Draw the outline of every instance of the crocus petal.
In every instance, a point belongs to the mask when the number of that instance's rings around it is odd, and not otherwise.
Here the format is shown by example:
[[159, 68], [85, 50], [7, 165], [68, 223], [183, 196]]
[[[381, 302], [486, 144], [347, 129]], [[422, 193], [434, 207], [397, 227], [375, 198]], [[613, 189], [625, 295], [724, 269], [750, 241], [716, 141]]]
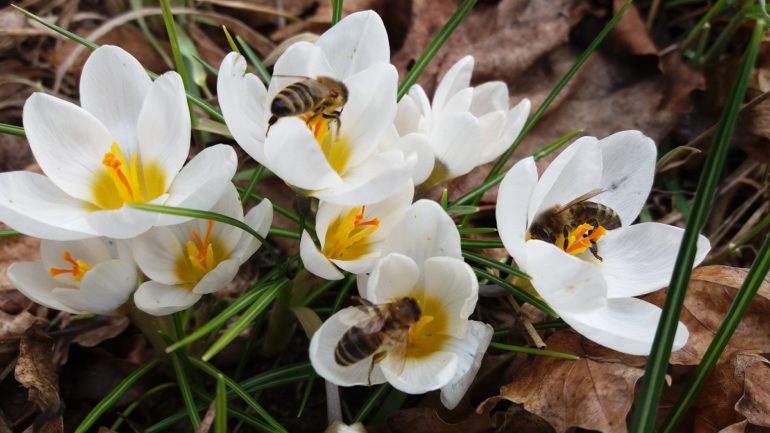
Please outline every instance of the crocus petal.
[[383, 254], [397, 252], [411, 257], [421, 269], [427, 258], [441, 256], [461, 258], [460, 238], [459, 233], [453, 221], [437, 202], [423, 199], [415, 202], [393, 229], [383, 248]]
[[[325, 379], [337, 385], [342, 386], [364, 385], [368, 384], [368, 373], [372, 360], [371, 356], [349, 366], [340, 366], [335, 360], [334, 353], [337, 345], [344, 334], [351, 328], [351, 324], [345, 323], [339, 319], [347, 314], [358, 312], [358, 307], [348, 307], [336, 313], [326, 320], [313, 336], [310, 343], [309, 353], [310, 360], [316, 372]], [[375, 365], [371, 377], [371, 384], [377, 384], [385, 381], [379, 366]]]
[[[263, 199], [260, 204], [250, 210], [244, 218], [244, 223], [251, 227], [263, 238], [267, 236], [274, 216], [272, 203], [267, 199]], [[261, 246], [261, 242], [249, 234], [242, 233], [240, 241], [233, 254], [234, 257], [239, 257], [241, 264], [251, 257], [257, 249]]]
[[300, 256], [305, 267], [308, 271], [322, 278], [329, 280], [338, 280], [343, 278], [344, 276], [329, 259], [325, 257], [317, 247], [310, 236], [307, 231], [303, 231], [300, 243]]
[[350, 206], [365, 205], [380, 201], [391, 195], [410, 181], [410, 173], [409, 168], [405, 163], [403, 154], [397, 150], [389, 150], [372, 156], [365, 162], [345, 173], [344, 182], [341, 186], [318, 191], [315, 191], [312, 195], [317, 198], [337, 204]]
[[[82, 260], [86, 262], [91, 266], [99, 263], [108, 261], [113, 259], [113, 255], [104, 239], [102, 238], [91, 238], [74, 241], [61, 241], [41, 240], [40, 247], [41, 262], [47, 268], [53, 267], [66, 269], [72, 266], [64, 257], [66, 253], [76, 260]], [[67, 285], [76, 286], [80, 284], [68, 273], [57, 275], [54, 279]]]
[[342, 179], [332, 168], [312, 133], [303, 121], [297, 118], [281, 118], [272, 127], [265, 143], [265, 153], [270, 170], [287, 183], [299, 188], [309, 190], [315, 190], [338, 187], [342, 186]]
[[390, 49], [387, 34], [382, 20], [377, 13], [370, 11], [364, 11], [351, 14], [346, 17], [320, 36], [316, 43], [324, 52], [337, 77], [347, 77], [367, 68], [377, 62], [390, 62]]
[[416, 296], [415, 287], [420, 277], [420, 271], [416, 263], [410, 257], [395, 253], [387, 256], [379, 260], [373, 269], [369, 277], [367, 284], [367, 292], [365, 298], [371, 302], [377, 304], [389, 302], [402, 297], [409, 296]]
[[[397, 113], [393, 123], [399, 135], [405, 135], [414, 132], [421, 132], [419, 129], [420, 120], [424, 113], [418, 103], [418, 99], [424, 98], [427, 102], [427, 96], [421, 86], [415, 85], [410, 88], [408, 93], [397, 103]], [[427, 107], [430, 109], [429, 101]]]
[[219, 70], [217, 81], [217, 90], [218, 100], [228, 128], [239, 145], [253, 158], [261, 164], [265, 164], [264, 145], [266, 124], [264, 120], [266, 116], [266, 89], [264, 85], [254, 74], [246, 73], [247, 64], [245, 58], [237, 53], [231, 52], [223, 60]]
[[28, 235], [44, 239], [65, 240], [82, 239], [97, 236], [97, 232], [86, 222], [88, 203], [73, 198], [66, 194], [46, 177], [35, 173], [23, 171], [0, 173], [0, 220], [16, 230]]
[[124, 207], [114, 210], [103, 210], [92, 212], [86, 217], [89, 224], [101, 235], [117, 239], [129, 239], [135, 237], [148, 230], [159, 221], [158, 215], [151, 212], [142, 211], [124, 206]]
[[560, 314], [588, 312], [605, 307], [607, 302], [606, 296], [607, 290], [605, 281], [598, 269], [589, 263], [566, 253], [554, 245], [538, 240], [531, 240], [526, 243], [527, 260], [526, 271], [532, 278], [532, 284], [545, 301]]
[[388, 382], [401, 391], [411, 394], [420, 394], [441, 388], [449, 384], [454, 377], [459, 365], [458, 355], [450, 351], [437, 351], [427, 356], [418, 358], [407, 358], [403, 367], [401, 359], [386, 356], [381, 363], [381, 368]]
[[459, 367], [451, 383], [442, 387], [440, 398], [445, 407], [451, 410], [457, 406], [465, 394], [472, 383], [481, 365], [482, 360], [492, 338], [494, 331], [490, 325], [476, 321], [469, 321], [468, 332], [464, 339], [452, 339], [448, 344], [454, 352], [458, 354], [460, 358]]
[[[501, 110], [491, 112], [479, 117], [480, 127], [480, 132], [478, 164], [480, 165], [495, 159], [504, 151], [506, 147], [500, 145], [501, 143], [500, 136], [506, 124], [508, 112]], [[512, 143], [507, 143], [507, 146]]]
[[[80, 83], [80, 92], [81, 106], [101, 121], [107, 128], [124, 151], [134, 152], [138, 149], [137, 144], [136, 130], [141, 109], [152, 82], [143, 67], [131, 54], [116, 46], [102, 46], [95, 50], [88, 58], [83, 68]], [[72, 130], [74, 125], [82, 126], [76, 122], [69, 125]], [[189, 125], [186, 132], [189, 134]], [[96, 156], [102, 157], [101, 153]]]
[[469, 109], [471, 113], [478, 117], [491, 112], [498, 111], [508, 111], [509, 94], [507, 86], [503, 81], [490, 81], [482, 84], [473, 88], [473, 102]]
[[132, 246], [135, 261], [144, 274], [159, 284], [172, 285], [192, 282], [181, 280], [175, 269], [176, 262], [185, 255], [185, 247], [168, 227], [157, 227], [133, 239]]
[[436, 111], [441, 111], [452, 96], [464, 89], [469, 87], [471, 77], [474, 65], [474, 58], [471, 56], [465, 56], [455, 63], [446, 73], [439, 84], [435, 92], [433, 99], [433, 106]]
[[[136, 269], [131, 262], [120, 260], [111, 260], [98, 264], [86, 273], [81, 282], [81, 288], [72, 292], [56, 294], [66, 303], [74, 307], [76, 302], [81, 302], [81, 311], [86, 311], [97, 314], [110, 314], [123, 305], [137, 286], [138, 278]], [[68, 299], [69, 295], [74, 297]]]
[[142, 107], [136, 128], [140, 156], [144, 167], [154, 163], [160, 166], [165, 176], [163, 190], [167, 190], [176, 174], [180, 171], [188, 155], [190, 146], [190, 119], [185, 92], [180, 76], [175, 72], [169, 72], [162, 75], [153, 82]]
[[[669, 284], [684, 231], [680, 228], [664, 224], [651, 222], [637, 224], [610, 231], [599, 241], [599, 253], [603, 259], [597, 266], [607, 282], [608, 298], [619, 298], [639, 296], [659, 289]], [[709, 240], [701, 235], [698, 240], [697, 251], [694, 265], [698, 265], [710, 250]]]
[[526, 256], [525, 243], [527, 228], [527, 209], [530, 199], [538, 180], [537, 168], [533, 158], [529, 157], [521, 160], [514, 165], [505, 176], [499, 188], [496, 209], [496, 219], [499, 235], [506, 249], [519, 266], [526, 266]]
[[654, 177], [656, 157], [656, 147], [654, 141], [638, 131], [621, 131], [599, 141], [599, 145], [602, 155], [602, 165], [603, 169], [600, 187], [605, 191], [591, 200], [606, 205], [615, 211], [619, 216], [623, 225], [630, 225], [639, 214], [650, 192]]
[[528, 220], [530, 224], [541, 212], [555, 205], [565, 205], [571, 201], [599, 187], [601, 178], [602, 162], [600, 149], [594, 137], [581, 137], [569, 146], [558, 156], [554, 160], [543, 173], [532, 194], [529, 207]]
[[488, 146], [481, 158], [480, 164], [489, 162], [497, 158], [512, 145], [521, 132], [528, 118], [531, 107], [531, 102], [527, 99], [523, 99], [520, 103], [508, 111], [506, 123], [495, 146]]
[[238, 259], [228, 259], [222, 261], [213, 269], [204, 275], [200, 281], [195, 286], [192, 291], [193, 293], [200, 294], [207, 294], [215, 292], [223, 288], [233, 280], [238, 271], [240, 264]]
[[46, 307], [75, 314], [81, 312], [70, 307], [53, 295], [53, 290], [58, 286], [57, 282], [50, 277], [47, 269], [40, 262], [17, 262], [10, 265], [7, 270], [6, 274], [11, 284], [25, 296], [35, 302]]
[[93, 183], [98, 176], [106, 171], [102, 163], [105, 152], [109, 152], [113, 137], [98, 119], [87, 111], [69, 102], [41, 93], [36, 93], [28, 98], [24, 106], [23, 117], [24, 128], [32, 151], [38, 164], [51, 181], [68, 194], [79, 199], [93, 202], [94, 198]]
[[[245, 233], [242, 229], [229, 224], [211, 221], [211, 227], [210, 238], [215, 240], [222, 250], [221, 254], [228, 256], [235, 250]], [[244, 221], [243, 208], [236, 187], [231, 182], [224, 189], [218, 201], [211, 209], [212, 212], [224, 215], [239, 221]], [[193, 230], [200, 234], [204, 234], [208, 231], [210, 220], [204, 219], [195, 219], [187, 223], [191, 226], [186, 231], [185, 235], [189, 234]]]
[[448, 174], [448, 178], [456, 177], [467, 173], [477, 165], [480, 153], [477, 144], [481, 138], [481, 127], [478, 119], [466, 111], [462, 112], [445, 113], [440, 118], [429, 137], [429, 141], [433, 147], [436, 159], [443, 165]]
[[399, 138], [397, 142], [392, 145], [392, 148], [402, 151], [407, 164], [411, 167], [411, 176], [413, 184], [418, 185], [426, 181], [429, 177], [435, 166], [435, 158], [427, 136], [417, 133], [411, 133]]
[[171, 314], [185, 309], [193, 305], [200, 299], [202, 295], [194, 293], [188, 289], [183, 287], [171, 285], [165, 285], [152, 281], [148, 281], [139, 286], [134, 295], [134, 302], [139, 309], [151, 315], [160, 316]]
[[[623, 298], [621, 299], [611, 299], [604, 308], [585, 312], [564, 314], [562, 318], [577, 331], [587, 338], [608, 348], [633, 355], [649, 355], [660, 317], [661, 309], [656, 306], [642, 300], [634, 298]], [[689, 333], [683, 323], [679, 322], [677, 328], [673, 346], [673, 350], [678, 350], [686, 344]]]
[[373, 252], [363, 255], [356, 259], [352, 260], [344, 260], [332, 259], [331, 262], [341, 269], [353, 274], [360, 274], [370, 272], [376, 262], [381, 256], [380, 251], [373, 251]]
[[424, 268], [424, 286], [423, 297], [439, 299], [448, 317], [446, 334], [458, 338], [465, 337], [468, 325], [468, 318], [475, 308], [478, 298], [478, 282], [474, 273], [470, 266], [460, 259], [445, 257], [432, 257], [426, 260]]

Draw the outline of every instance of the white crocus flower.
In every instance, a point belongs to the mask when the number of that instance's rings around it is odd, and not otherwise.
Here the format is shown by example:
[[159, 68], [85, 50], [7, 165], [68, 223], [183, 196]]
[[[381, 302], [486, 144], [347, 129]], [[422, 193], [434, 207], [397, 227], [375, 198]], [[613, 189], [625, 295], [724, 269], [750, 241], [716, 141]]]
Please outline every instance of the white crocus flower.
[[[520, 268], [532, 277], [532, 284], [545, 301], [571, 326], [586, 337], [607, 347], [630, 354], [646, 355], [650, 351], [661, 309], [635, 297], [660, 289], [669, 283], [684, 229], [663, 224], [650, 222], [631, 225], [640, 213], [652, 186], [656, 157], [655, 143], [638, 131], [622, 131], [601, 140], [590, 137], [581, 138], [564, 150], [551, 164], [539, 178], [533, 157], [523, 159], [511, 168], [500, 186], [496, 214], [498, 230], [506, 248]], [[544, 213], [591, 193], [599, 193], [587, 200], [609, 207], [619, 217], [620, 227], [609, 230], [602, 226], [594, 227], [590, 221], [572, 221], [576, 227], [567, 227], [567, 239], [559, 232], [555, 244], [539, 240], [530, 231], [533, 222]], [[709, 240], [700, 235], [695, 263], [700, 263], [710, 249]], [[687, 328], [680, 322], [673, 349], [683, 348], [688, 336]], [[593, 242], [596, 246], [597, 258], [589, 251]]]
[[190, 122], [182, 81], [176, 72], [168, 72], [152, 82], [137, 60], [122, 49], [112, 46], [103, 46], [94, 51], [85, 63], [80, 83], [81, 107], [43, 93], [35, 93], [25, 103], [23, 115], [24, 128], [36, 161], [46, 176], [24, 171], [0, 173], [0, 220], [22, 233], [46, 239], [65, 240], [82, 239], [101, 235], [122, 239], [134, 237], [155, 225], [178, 223], [181, 218], [135, 210], [125, 205], [133, 203], [152, 203], [208, 210], [216, 201], [236, 169], [236, 154], [230, 146], [218, 145], [204, 150], [182, 169], [189, 152]]
[[[414, 183], [419, 184], [425, 179], [428, 188], [467, 173], [477, 166], [493, 161], [511, 145], [524, 126], [530, 111], [530, 101], [526, 98], [513, 108], [509, 108], [509, 97], [507, 85], [500, 81], [487, 82], [475, 87], [469, 86], [475, 59], [471, 56], [465, 56], [449, 69], [438, 85], [431, 103], [422, 87], [418, 85], [412, 86], [407, 94], [399, 102], [395, 125], [400, 137], [415, 133], [426, 136], [432, 152], [431, 158], [435, 158], [435, 165], [429, 178], [416, 178]], [[418, 166], [427, 165], [422, 160]]]
[[320, 244], [320, 250], [315, 244], [307, 231], [303, 232], [300, 245], [300, 253], [305, 268], [314, 274], [326, 279], [335, 280], [345, 277], [338, 268], [356, 274], [369, 272], [374, 264], [381, 256], [381, 250], [394, 225], [411, 205], [414, 193], [414, 186], [408, 181], [398, 192], [382, 201], [362, 206], [343, 206], [321, 201], [316, 217], [316, 231]]
[[337, 385], [348, 386], [388, 382], [398, 389], [413, 394], [440, 389], [442, 402], [449, 408], [455, 407], [467, 390], [476, 374], [493, 332], [489, 325], [468, 319], [475, 307], [478, 296], [478, 282], [471, 268], [459, 258], [460, 252], [459, 234], [451, 219], [434, 201], [417, 201], [392, 231], [389, 240], [389, 247], [402, 251], [392, 253], [378, 261], [367, 280], [364, 298], [375, 304], [385, 304], [407, 297], [415, 300], [420, 310], [419, 320], [410, 327], [405, 338], [406, 350], [389, 349], [386, 356], [373, 364], [373, 355], [347, 366], [342, 366], [335, 359], [335, 350], [342, 336], [357, 323], [350, 320], [361, 317], [362, 307], [348, 307], [330, 317], [313, 336], [310, 347], [310, 359], [318, 374]]
[[[219, 98], [225, 120], [235, 139], [247, 153], [290, 185], [304, 194], [337, 204], [353, 206], [377, 202], [391, 195], [408, 180], [410, 168], [400, 150], [380, 150], [379, 144], [392, 124], [396, 111], [397, 71], [389, 62], [389, 47], [384, 25], [376, 13], [370, 11], [351, 14], [322, 35], [315, 43], [300, 42], [290, 46], [276, 62], [273, 77], [267, 90], [254, 74], [246, 73], [246, 61], [237, 53], [229, 53], [221, 65], [217, 86]], [[347, 102], [342, 106], [339, 120], [311, 115], [281, 117], [268, 129], [268, 121], [271, 116], [270, 105], [278, 93], [294, 82], [300, 81], [304, 78], [328, 77], [343, 83], [348, 92]]]
[[[234, 278], [239, 268], [262, 244], [252, 236], [236, 227], [220, 222], [196, 219], [179, 225], [153, 228], [133, 241], [133, 248], [136, 261], [140, 268], [151, 280], [144, 283], [138, 288], [134, 296], [136, 307], [152, 315], [165, 315], [186, 309], [198, 301], [202, 296], [222, 289]], [[263, 237], [267, 235], [273, 216], [272, 205], [269, 200], [264, 200], [244, 216], [242, 207], [235, 188], [231, 183], [212, 210], [246, 223]]]
[[114, 314], [127, 300], [138, 284], [138, 273], [129, 252], [121, 245], [116, 245], [117, 241], [109, 241], [103, 238], [72, 241], [58, 241], [42, 240], [40, 246], [41, 262], [16, 262], [7, 269], [7, 277], [17, 289], [30, 299], [46, 307], [72, 313]]

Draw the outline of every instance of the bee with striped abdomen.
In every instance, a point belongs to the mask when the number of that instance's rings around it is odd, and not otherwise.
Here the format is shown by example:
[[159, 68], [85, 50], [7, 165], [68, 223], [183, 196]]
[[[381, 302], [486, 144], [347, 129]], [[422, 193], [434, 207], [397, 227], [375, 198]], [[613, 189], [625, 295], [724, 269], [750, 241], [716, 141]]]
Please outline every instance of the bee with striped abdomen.
[[339, 128], [339, 119], [342, 108], [347, 101], [348, 95], [348, 89], [342, 82], [332, 78], [323, 76], [313, 78], [305, 77], [301, 80], [291, 84], [279, 91], [271, 102], [271, 116], [268, 122], [268, 129], [281, 117], [309, 115], [307, 122], [314, 120], [319, 116], [336, 121]]

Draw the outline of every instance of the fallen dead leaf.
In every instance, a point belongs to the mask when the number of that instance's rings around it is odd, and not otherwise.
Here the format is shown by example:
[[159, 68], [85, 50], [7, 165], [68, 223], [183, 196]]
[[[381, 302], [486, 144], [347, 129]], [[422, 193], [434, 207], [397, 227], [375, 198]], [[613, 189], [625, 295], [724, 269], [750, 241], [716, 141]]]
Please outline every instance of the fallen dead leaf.
[[[12, 263], [20, 261], [34, 261], [39, 259], [39, 239], [20, 235], [18, 236], [0, 238], [0, 292], [11, 290], [15, 290], [6, 276], [6, 272], [8, 268]], [[5, 229], [4, 225], [0, 229]]]
[[95, 319], [100, 323], [96, 326], [79, 333], [74, 337], [73, 342], [85, 347], [95, 347], [104, 341], [115, 337], [123, 332], [130, 325], [130, 320], [124, 316], [116, 316], [112, 317], [99, 317]]
[[449, 423], [440, 418], [435, 410], [428, 408], [413, 408], [399, 411], [389, 417], [381, 428], [375, 431], [381, 433], [400, 433], [404, 432], [417, 433], [493, 433], [494, 420], [491, 417], [483, 415], [472, 415], [460, 422], [456, 423]]
[[747, 421], [754, 425], [766, 427], [770, 427], [770, 367], [767, 362], [757, 362], [747, 367], [744, 372], [744, 394], [738, 401], [735, 406], [735, 410], [746, 417]]
[[31, 327], [22, 338], [19, 347], [19, 357], [15, 369], [15, 377], [18, 382], [28, 389], [28, 399], [37, 406], [41, 413], [34, 422], [32, 431], [42, 433], [63, 433], [62, 406], [59, 393], [58, 375], [54, 363], [53, 342], [40, 327]]

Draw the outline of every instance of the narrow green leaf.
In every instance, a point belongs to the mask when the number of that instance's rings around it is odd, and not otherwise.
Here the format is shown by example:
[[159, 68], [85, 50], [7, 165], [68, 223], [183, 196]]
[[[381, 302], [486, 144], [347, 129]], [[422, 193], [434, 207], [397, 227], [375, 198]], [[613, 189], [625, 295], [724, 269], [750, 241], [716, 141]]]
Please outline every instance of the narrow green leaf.
[[[335, 286], [342, 282], [339, 280], [330, 280], [325, 283], [311, 292], [308, 296], [306, 296], [301, 306], [308, 306], [312, 304], [316, 299], [325, 293], [330, 289]], [[355, 279], [355, 275], [350, 275], [347, 279]]]
[[[147, 40], [162, 59], [165, 65], [169, 68], [173, 68], [173, 62], [164, 49], [160, 45], [157, 39], [148, 26], [145, 17], [141, 16], [138, 16], [135, 21]], [[136, 11], [141, 9], [144, 7], [143, 0], [130, 0], [131, 10]]]
[[226, 395], [226, 388], [224, 376], [221, 373], [217, 375], [217, 383], [215, 401], [215, 410], [214, 433], [227, 433], [228, 405]]
[[312, 390], [317, 379], [317, 375], [314, 371], [313, 373], [307, 380], [304, 388], [303, 395], [298, 412], [297, 418], [301, 418], [302, 414], [303, 414], [309, 400]]
[[729, 0], [717, 0], [716, 2], [690, 31], [686, 38], [679, 44], [679, 48], [682, 52], [689, 46], [703, 29], [704, 26], [711, 21], [714, 16], [727, 6]]
[[25, 132], [23, 128], [18, 126], [11, 125], [3, 123], [0, 123], [0, 133], [19, 136], [25, 137]]
[[222, 28], [223, 32], [230, 47], [232, 51], [237, 52], [235, 53], [241, 54], [239, 48], [235, 42], [226, 26], [223, 25]]
[[[286, 217], [294, 222], [298, 224], [300, 219], [298, 215], [294, 212], [279, 205], [273, 202], [273, 207], [274, 211]], [[261, 201], [265, 199], [263, 196], [253, 193], [249, 195], [249, 198], [257, 201]], [[239, 192], [243, 192], [243, 188], [239, 187], [236, 187]]]
[[98, 45], [81, 37], [76, 34], [58, 26], [52, 24], [46, 21], [32, 13], [24, 9], [13, 4], [10, 5], [15, 8], [20, 12], [31, 19], [53, 30], [69, 39], [70, 39], [87, 47], [92, 50], [98, 48]]
[[272, 227], [269, 232], [269, 236], [275, 236], [287, 238], [297, 240], [301, 240], [301, 234], [296, 231], [277, 227]]
[[106, 396], [93, 408], [75, 430], [75, 433], [86, 433], [99, 419], [105, 412], [109, 409], [138, 381], [159, 364], [161, 359], [157, 358], [146, 363], [130, 374], [124, 379]]
[[332, 25], [336, 24], [340, 21], [342, 17], [343, 7], [343, 0], [332, 0]]
[[458, 205], [454, 205], [456, 206], [451, 206], [447, 209], [447, 213], [451, 216], [467, 215], [471, 215], [476, 213], [481, 209], [477, 206], [473, 205], [468, 206]]
[[253, 172], [248, 184], [241, 194], [241, 201], [246, 203], [247, 198], [250, 196], [259, 180], [264, 172], [265, 168], [261, 165], [258, 165], [256, 169]]
[[199, 131], [209, 132], [227, 138], [232, 139], [232, 134], [224, 123], [216, 121], [206, 118], [200, 118], [198, 125], [192, 128]]
[[701, 150], [699, 149], [687, 146], [677, 146], [659, 158], [656, 164], [656, 172], [661, 172], [673, 159], [678, 158], [685, 157], [695, 153], [701, 153]]
[[420, 75], [434, 56], [443, 45], [456, 28], [468, 14], [476, 3], [476, 0], [464, 0], [452, 16], [438, 33], [431, 41], [428, 46], [414, 65], [409, 71], [403, 81], [399, 86], [397, 98], [399, 100], [407, 93], [413, 84], [415, 84]]
[[[160, 4], [162, 12], [163, 19], [166, 29], [176, 69], [182, 79], [184, 88], [188, 92], [192, 91], [190, 80], [182, 55], [173, 14], [170, 7], [169, 0], [160, 0]], [[193, 126], [197, 125], [197, 118], [192, 107], [188, 107], [189, 109], [191, 121]]]
[[271, 75], [263, 63], [256, 54], [253, 50], [244, 39], [237, 35], [236, 38], [239, 44], [242, 48], [246, 58], [250, 61], [260, 77], [266, 85], [270, 85], [269, 84], [271, 80]]
[[463, 249], [470, 248], [504, 248], [502, 241], [496, 240], [483, 240], [475, 239], [461, 238], [461, 246]]
[[197, 55], [192, 55], [193, 59], [197, 62], [209, 73], [214, 76], [218, 76], [218, 69], [213, 66], [204, 60], [199, 56]]
[[17, 231], [13, 230], [0, 230], [0, 238], [11, 237], [12, 237], [20, 235], [22, 234]]
[[468, 251], [463, 251], [462, 254], [464, 258], [482, 265], [496, 269], [506, 273], [510, 276], [513, 276], [529, 280], [532, 278], [529, 275], [504, 263], [502, 263], [480, 254]]
[[497, 228], [489, 227], [461, 227], [457, 229], [461, 235], [474, 234], [484, 234], [497, 233]]
[[393, 388], [387, 383], [378, 386], [376, 390], [370, 394], [355, 416], [353, 422], [363, 422], [375, 407], [379, 405], [381, 400], [386, 392]]
[[264, 389], [286, 383], [293, 383], [307, 378], [310, 373], [314, 371], [309, 362], [295, 364], [281, 367], [254, 376], [241, 382], [240, 385], [246, 392], [251, 393]]
[[201, 358], [205, 361], [209, 360], [225, 347], [233, 340], [263, 312], [271, 305], [276, 296], [290, 284], [290, 280], [283, 280], [283, 281], [264, 290], [261, 295], [231, 327], [227, 329], [219, 339], [214, 343], [210, 347]]
[[[199, 428], [201, 421], [198, 408], [195, 401], [188, 379], [188, 375], [185, 366], [188, 361], [187, 354], [181, 351], [177, 351], [171, 355], [172, 366], [177, 380], [178, 387], [184, 403], [186, 412], [192, 426], [196, 430]], [[159, 331], [161, 337], [169, 343], [171, 343], [171, 338]]]
[[577, 355], [560, 352], [544, 350], [540, 349], [521, 346], [516, 346], [494, 342], [490, 342], [490, 347], [513, 352], [531, 354], [541, 356], [545, 356], [575, 361], [581, 359]]
[[576, 129], [560, 137], [556, 140], [537, 151], [532, 155], [535, 160], [538, 160], [554, 152], [570, 141], [584, 133], [584, 129]]
[[150, 389], [146, 392], [138, 399], [134, 401], [118, 414], [120, 415], [115, 422], [111, 425], [110, 430], [112, 431], [116, 431], [134, 410], [143, 402], [154, 395], [171, 388], [176, 388], [178, 385], [174, 382], [166, 382]]
[[663, 309], [639, 393], [635, 402], [630, 431], [645, 433], [654, 431], [658, 405], [664, 384], [674, 337], [691, 274], [697, 247], [698, 237], [710, 212], [713, 198], [722, 170], [741, 104], [744, 98], [749, 78], [756, 60], [765, 23], [760, 21], [755, 25], [753, 34], [720, 120], [718, 129], [703, 168], [693, 203], [692, 214], [684, 233]]
[[338, 311], [341, 307], [350, 290], [356, 282], [357, 280], [355, 276], [349, 276], [339, 293], [334, 302], [331, 309], [331, 313], [333, 314]]
[[553, 311], [545, 302], [537, 298], [525, 290], [512, 284], [511, 283], [481, 269], [473, 268], [473, 270], [480, 278], [489, 280], [489, 281], [498, 285], [511, 293], [514, 297], [523, 302], [527, 302], [541, 311], [553, 317], [558, 317], [558, 314]]
[[560, 319], [555, 319], [557, 320], [552, 320], [533, 323], [533, 327], [536, 329], [561, 329], [570, 327], [564, 321]]

